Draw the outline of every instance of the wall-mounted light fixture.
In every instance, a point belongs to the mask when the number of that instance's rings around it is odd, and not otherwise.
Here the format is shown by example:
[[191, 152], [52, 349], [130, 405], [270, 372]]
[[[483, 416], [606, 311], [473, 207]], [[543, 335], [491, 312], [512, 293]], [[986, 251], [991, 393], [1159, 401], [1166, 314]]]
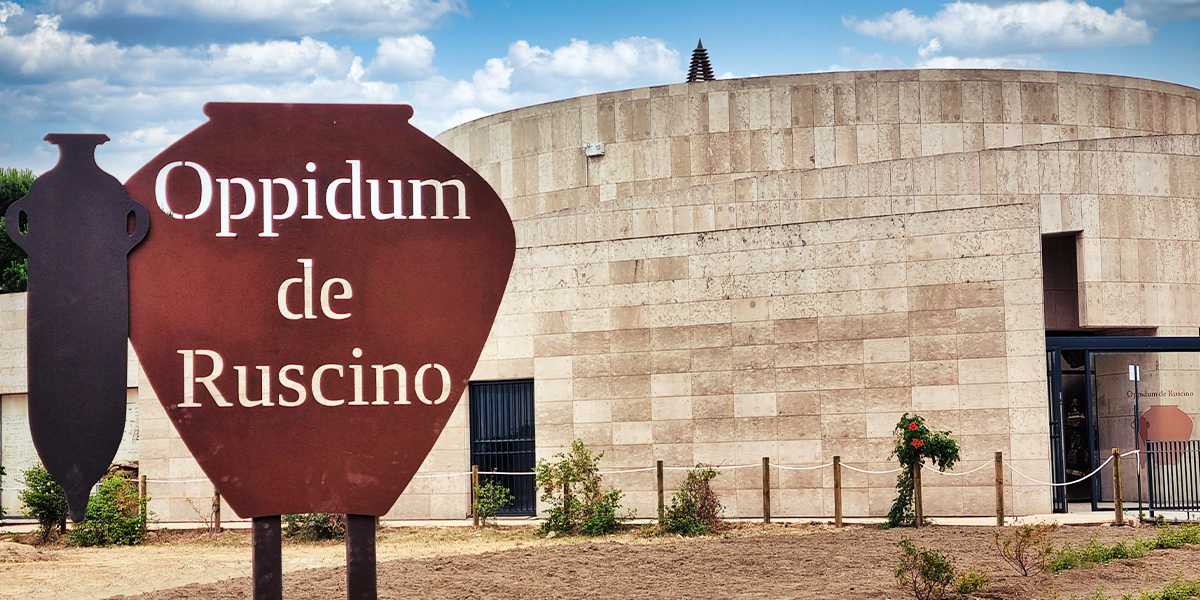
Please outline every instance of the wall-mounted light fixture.
[[586, 143], [582, 146], [586, 157], [590, 157], [603, 156], [605, 153], [605, 143], [593, 142], [591, 143]]

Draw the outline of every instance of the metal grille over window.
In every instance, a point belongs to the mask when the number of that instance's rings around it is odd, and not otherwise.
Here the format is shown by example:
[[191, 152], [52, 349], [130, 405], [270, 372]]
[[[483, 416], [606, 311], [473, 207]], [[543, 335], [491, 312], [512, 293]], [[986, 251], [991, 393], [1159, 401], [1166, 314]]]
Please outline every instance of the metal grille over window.
[[[508, 488], [514, 496], [513, 502], [498, 512], [502, 515], [534, 515], [536, 510], [535, 478], [532, 474], [535, 463], [534, 410], [534, 380], [515, 380], [494, 382], [472, 382], [470, 389], [471, 463], [479, 466], [481, 485], [489, 481], [496, 481]], [[528, 475], [490, 475], [491, 472], [508, 473], [531, 473]]]

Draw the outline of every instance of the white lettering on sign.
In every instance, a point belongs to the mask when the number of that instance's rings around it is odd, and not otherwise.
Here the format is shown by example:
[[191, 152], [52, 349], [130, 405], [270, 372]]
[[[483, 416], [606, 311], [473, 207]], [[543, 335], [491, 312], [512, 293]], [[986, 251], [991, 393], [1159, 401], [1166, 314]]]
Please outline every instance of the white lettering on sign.
[[[280, 314], [289, 320], [310, 319], [315, 319], [312, 269], [314, 260], [303, 258], [296, 261], [302, 264], [302, 277], [285, 279], [278, 289], [277, 298], [277, 304]], [[322, 284], [320, 292], [320, 304], [322, 312], [327, 318], [339, 320], [351, 317], [351, 312], [336, 312], [332, 306], [332, 300], [346, 300], [353, 297], [353, 291], [350, 282], [342, 278], [330, 278]], [[295, 284], [301, 284], [303, 293], [303, 313], [296, 313], [291, 310], [288, 301], [290, 289]], [[331, 294], [335, 285], [340, 290], [335, 294]]]
[[[369, 364], [374, 373], [374, 401], [368, 403], [365, 398], [364, 364], [326, 364], [318, 366], [308, 378], [304, 365], [288, 364], [278, 369], [273, 379], [270, 365], [258, 365], [253, 368], [259, 372], [259, 377], [253, 378], [249, 375], [250, 367], [239, 365], [233, 367], [237, 377], [239, 405], [247, 408], [276, 406], [295, 407], [304, 404], [310, 396], [321, 406], [412, 405], [407, 396], [407, 370], [400, 364]], [[218, 352], [205, 349], [176, 351], [183, 357], [183, 402], [176, 406], [180, 408], [201, 408], [208, 404], [200, 400], [209, 400], [217, 407], [231, 407], [235, 405], [225, 399], [215, 384], [224, 374], [224, 360]], [[418, 368], [412, 381], [413, 392], [421, 403], [427, 405], [441, 404], [449, 398], [451, 381], [448, 369], [441, 364], [427, 363]], [[352, 398], [332, 398], [328, 396], [329, 383], [347, 378], [347, 369], [352, 383]], [[439, 375], [441, 391], [435, 399], [427, 396], [426, 377], [435, 372]], [[207, 375], [197, 376], [196, 356], [210, 358], [212, 366]], [[386, 394], [389, 378], [396, 389], [396, 396], [390, 400]], [[272, 387], [273, 381], [277, 381], [285, 391], [273, 396]], [[251, 398], [251, 379], [258, 379], [256, 398]], [[362, 358], [363, 351], [355, 347], [351, 354], [356, 358]], [[201, 396], [207, 392], [207, 399]]]
[[[261, 237], [279, 237], [274, 224], [294, 217], [300, 211], [300, 189], [293, 180], [285, 177], [261, 178], [254, 182], [242, 177], [214, 177], [199, 162], [175, 161], [162, 166], [156, 177], [155, 196], [157, 204], [165, 214], [178, 219], [195, 219], [205, 214], [213, 204], [213, 181], [217, 182], [219, 189], [219, 229], [215, 235], [220, 238], [236, 238], [238, 234], [234, 229], [234, 222], [246, 220], [259, 213], [262, 223], [257, 235]], [[349, 167], [349, 176], [332, 179], [324, 188], [324, 212], [337, 221], [368, 219], [367, 212], [376, 220], [468, 219], [466, 184], [454, 178], [446, 181], [395, 178], [386, 180], [391, 186], [391, 211], [384, 210], [382, 197], [384, 187], [379, 179], [362, 179], [362, 160], [352, 159], [344, 161]], [[172, 198], [168, 192], [168, 180], [177, 167], [189, 167], [200, 182], [199, 198]], [[305, 213], [299, 219], [322, 220], [318, 178], [302, 178], [301, 182], [305, 191]], [[282, 212], [277, 212], [275, 189], [278, 185], [286, 192], [287, 201]], [[171, 205], [195, 203], [197, 208], [186, 214], [175, 213]], [[363, 183], [369, 190], [369, 212], [364, 210]], [[457, 211], [452, 217], [446, 213], [447, 204], [456, 203]], [[306, 162], [305, 171], [315, 173], [319, 167], [313, 162]], [[424, 201], [432, 194], [432, 207]], [[411, 212], [404, 214], [405, 205], [411, 206]]]

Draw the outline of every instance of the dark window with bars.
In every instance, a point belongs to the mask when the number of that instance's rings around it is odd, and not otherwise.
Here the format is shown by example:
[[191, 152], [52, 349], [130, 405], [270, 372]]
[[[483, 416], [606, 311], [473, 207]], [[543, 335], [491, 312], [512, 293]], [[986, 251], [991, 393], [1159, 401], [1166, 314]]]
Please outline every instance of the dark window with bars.
[[[493, 479], [508, 488], [516, 499], [508, 506], [498, 512], [502, 515], [534, 515], [536, 511], [536, 492], [535, 479], [532, 473], [535, 463], [534, 413], [534, 383], [532, 379], [490, 382], [471, 382], [470, 392], [471, 463], [479, 466], [481, 484]], [[531, 473], [530, 475], [489, 475], [490, 472]]]

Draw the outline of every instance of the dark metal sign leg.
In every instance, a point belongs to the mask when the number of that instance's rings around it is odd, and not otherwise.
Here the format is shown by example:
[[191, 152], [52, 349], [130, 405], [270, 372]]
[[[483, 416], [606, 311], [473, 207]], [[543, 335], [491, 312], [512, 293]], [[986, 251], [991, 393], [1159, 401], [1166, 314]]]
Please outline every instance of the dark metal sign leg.
[[253, 518], [252, 566], [253, 594], [254, 600], [282, 600], [281, 522], [280, 515]]
[[376, 549], [376, 517], [368, 515], [346, 515], [347, 594], [348, 600], [377, 600]]

